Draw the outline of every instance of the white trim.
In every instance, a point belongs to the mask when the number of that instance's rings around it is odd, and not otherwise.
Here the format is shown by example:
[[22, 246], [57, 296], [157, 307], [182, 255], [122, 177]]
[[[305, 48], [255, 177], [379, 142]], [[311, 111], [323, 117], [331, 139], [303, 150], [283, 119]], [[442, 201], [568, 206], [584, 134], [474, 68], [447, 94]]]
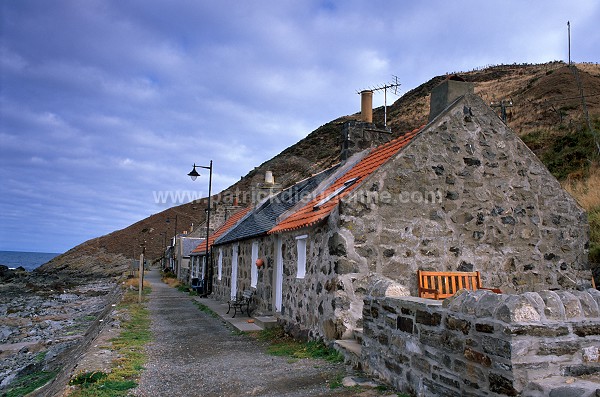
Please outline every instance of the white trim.
[[238, 243], [233, 244], [232, 253], [232, 263], [231, 286], [231, 292], [230, 296], [232, 300], [236, 298], [237, 294], [237, 287], [238, 265]]
[[313, 211], [319, 210], [321, 206], [340, 194], [354, 184], [359, 178], [360, 177], [355, 177], [344, 182], [344, 184], [336, 189], [336, 190], [320, 201], [313, 207]]
[[304, 235], [296, 237], [297, 249], [297, 271], [296, 278], [303, 279], [306, 274], [307, 248], [307, 239], [308, 235]]
[[222, 271], [223, 265], [222, 267], [223, 259], [223, 253], [222, 248], [219, 248], [218, 263], [218, 276], [217, 278], [220, 282], [222, 279]]
[[283, 262], [282, 243], [282, 239], [279, 234], [276, 239], [276, 247], [275, 251], [276, 257], [276, 266], [274, 274], [274, 310], [277, 312], [281, 312], [282, 308], [282, 302], [283, 272]]
[[251, 287], [256, 288], [257, 285], [258, 271], [256, 264], [256, 262], [258, 258], [259, 246], [259, 242], [255, 240], [252, 244], [251, 259]]

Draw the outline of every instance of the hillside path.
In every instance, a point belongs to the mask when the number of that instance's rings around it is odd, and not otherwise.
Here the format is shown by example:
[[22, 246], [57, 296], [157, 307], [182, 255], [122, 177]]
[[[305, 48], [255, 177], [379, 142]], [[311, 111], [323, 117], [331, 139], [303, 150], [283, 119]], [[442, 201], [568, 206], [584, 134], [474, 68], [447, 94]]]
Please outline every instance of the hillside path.
[[345, 376], [347, 370], [343, 364], [334, 364], [320, 360], [306, 359], [293, 361], [288, 358], [267, 355], [265, 344], [248, 335], [239, 332], [222, 320], [201, 311], [190, 296], [161, 282], [158, 270], [154, 269], [146, 276], [152, 287], [148, 305], [151, 317], [153, 340], [147, 347], [148, 360], [137, 388], [131, 392], [136, 396], [253, 396], [334, 396], [357, 395], [345, 388], [330, 390], [327, 381]]

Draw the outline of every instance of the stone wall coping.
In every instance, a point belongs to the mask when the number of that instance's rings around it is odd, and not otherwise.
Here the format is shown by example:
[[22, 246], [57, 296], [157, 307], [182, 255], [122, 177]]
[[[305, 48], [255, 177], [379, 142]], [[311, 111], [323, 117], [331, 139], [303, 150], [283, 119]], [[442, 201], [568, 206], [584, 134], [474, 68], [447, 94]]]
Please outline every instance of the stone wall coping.
[[460, 290], [453, 296], [442, 301], [411, 296], [405, 297], [387, 297], [382, 299], [400, 301], [402, 305], [407, 306], [436, 309], [442, 308], [449, 311], [481, 318], [488, 318], [497, 320], [507, 323], [539, 323], [589, 320], [600, 321], [600, 291], [591, 288], [583, 291], [572, 290], [527, 292], [519, 294], [497, 294], [484, 290], [471, 291], [467, 290]]
[[421, 304], [427, 307], [440, 307], [443, 305], [443, 301], [425, 298], [410, 296], [404, 296], [400, 297], [387, 297], [390, 298], [395, 299], [401, 301], [410, 302], [418, 304]]

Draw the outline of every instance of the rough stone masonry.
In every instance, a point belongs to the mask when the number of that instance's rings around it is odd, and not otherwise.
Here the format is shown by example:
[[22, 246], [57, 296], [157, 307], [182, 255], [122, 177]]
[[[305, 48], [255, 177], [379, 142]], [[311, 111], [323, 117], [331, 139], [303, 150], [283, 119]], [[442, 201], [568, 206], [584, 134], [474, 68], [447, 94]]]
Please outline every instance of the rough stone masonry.
[[589, 289], [585, 291], [539, 291], [516, 295], [496, 294], [486, 291], [461, 291], [443, 302], [413, 297], [391, 298], [366, 298], [363, 312], [364, 330], [362, 361], [368, 372], [375, 374], [391, 383], [399, 390], [422, 396], [498, 396], [537, 395], [536, 391], [544, 390], [544, 383], [553, 376], [574, 377], [572, 383], [562, 381], [563, 393], [549, 395], [588, 396], [600, 391], [600, 384], [583, 381], [574, 382], [575, 378], [600, 372], [600, 291]]

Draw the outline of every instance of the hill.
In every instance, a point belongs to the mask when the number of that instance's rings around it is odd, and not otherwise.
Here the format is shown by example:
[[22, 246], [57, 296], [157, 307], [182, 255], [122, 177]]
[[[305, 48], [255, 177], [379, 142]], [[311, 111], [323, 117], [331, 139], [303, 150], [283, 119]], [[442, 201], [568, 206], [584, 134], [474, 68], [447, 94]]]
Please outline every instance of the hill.
[[[464, 79], [475, 84], [475, 92], [497, 109], [500, 117], [504, 105], [506, 123], [518, 134], [559, 180], [572, 187], [575, 194], [588, 197], [599, 187], [588, 183], [600, 174], [598, 166], [600, 139], [593, 131], [600, 131], [600, 64], [580, 64], [568, 66], [562, 62], [551, 62], [544, 64], [500, 65], [459, 73]], [[88, 241], [72, 249], [40, 268], [41, 272], [69, 271], [94, 275], [121, 274], [141, 251], [139, 241], [146, 241], [146, 256], [155, 261], [162, 256], [165, 238], [174, 235], [174, 223], [165, 223], [165, 219], [178, 217], [178, 233], [191, 223], [206, 222], [202, 217], [206, 203], [204, 199], [171, 208], [142, 220], [126, 228]], [[222, 196], [237, 194], [243, 206], [248, 204], [244, 192], [250, 192], [250, 187], [263, 180], [265, 171], [271, 170], [279, 182], [286, 186], [338, 162], [341, 142], [341, 127], [347, 120], [358, 119], [359, 114], [340, 117], [325, 124], [294, 145], [250, 171], [247, 175], [223, 192]], [[405, 94], [387, 108], [388, 125], [395, 136], [426, 124], [429, 112], [429, 97], [431, 90], [448, 76], [437, 76]], [[593, 225], [592, 250], [597, 249], [596, 261], [600, 261], [600, 200], [586, 204]], [[377, 125], [384, 124], [384, 108], [374, 109], [373, 118]]]

